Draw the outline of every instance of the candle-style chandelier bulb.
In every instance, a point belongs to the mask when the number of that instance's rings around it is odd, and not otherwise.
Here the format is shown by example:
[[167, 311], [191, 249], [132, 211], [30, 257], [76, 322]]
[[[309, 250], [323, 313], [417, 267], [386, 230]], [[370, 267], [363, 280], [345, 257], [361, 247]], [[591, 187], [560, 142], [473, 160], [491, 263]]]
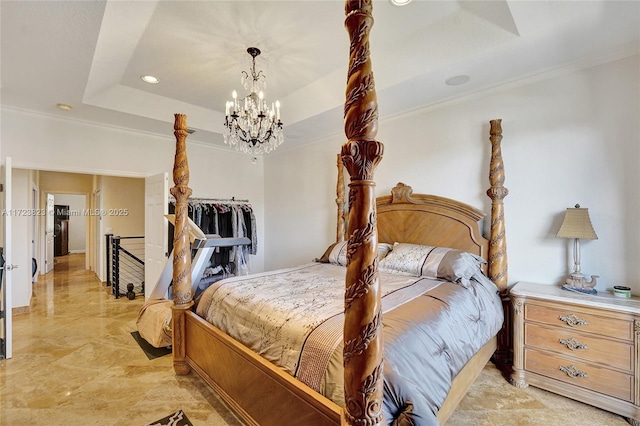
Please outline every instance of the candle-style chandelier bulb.
[[223, 135], [225, 144], [233, 145], [236, 150], [254, 155], [268, 153], [274, 150], [284, 141], [283, 126], [280, 117], [280, 102], [276, 101], [269, 106], [265, 99], [266, 77], [261, 70], [256, 72], [255, 61], [257, 56], [261, 53], [257, 47], [251, 47], [246, 50], [252, 56], [252, 66], [249, 72], [242, 71], [241, 82], [244, 88], [251, 91], [246, 97], [239, 99], [236, 90], [232, 92], [232, 101], [227, 101], [225, 105], [225, 126]]

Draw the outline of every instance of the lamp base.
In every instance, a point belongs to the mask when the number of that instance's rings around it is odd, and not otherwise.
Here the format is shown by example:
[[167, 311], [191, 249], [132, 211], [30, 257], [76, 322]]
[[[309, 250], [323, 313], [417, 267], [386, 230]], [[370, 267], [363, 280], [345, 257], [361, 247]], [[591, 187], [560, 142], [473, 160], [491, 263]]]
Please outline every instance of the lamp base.
[[579, 288], [571, 286], [565, 283], [562, 287], [563, 290], [565, 290], [579, 293], [584, 294], [596, 295], [598, 291], [594, 288]]
[[[566, 286], [569, 288], [578, 290], [584, 293], [595, 294], [591, 290], [595, 290], [597, 282], [598, 275], [592, 275], [590, 280], [587, 280], [585, 276], [579, 272], [574, 272], [567, 278], [564, 284]], [[585, 289], [587, 291], [581, 291]]]

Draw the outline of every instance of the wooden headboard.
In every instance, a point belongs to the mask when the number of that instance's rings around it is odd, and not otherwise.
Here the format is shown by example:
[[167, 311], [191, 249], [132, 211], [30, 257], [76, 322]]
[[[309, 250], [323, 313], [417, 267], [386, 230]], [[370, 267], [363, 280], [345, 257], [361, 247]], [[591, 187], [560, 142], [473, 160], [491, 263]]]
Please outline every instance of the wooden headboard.
[[489, 241], [482, 236], [479, 222], [485, 215], [482, 211], [459, 201], [437, 196], [420, 194], [412, 195], [412, 187], [399, 182], [392, 190], [391, 195], [377, 198], [377, 209], [378, 241], [388, 243], [401, 242], [434, 246], [449, 247], [473, 253], [487, 259]]
[[[477, 208], [459, 201], [435, 195], [414, 194], [411, 187], [401, 182], [393, 188], [390, 195], [377, 197], [375, 201], [377, 229], [377, 241], [387, 243], [401, 242], [434, 246], [454, 248], [476, 254], [488, 260], [484, 272], [498, 286], [508, 309], [507, 285], [508, 281], [504, 210], [503, 199], [510, 193], [504, 186], [505, 175], [501, 151], [502, 132], [501, 119], [490, 120], [491, 156], [489, 174], [490, 186], [486, 193], [491, 200], [491, 213], [490, 217]], [[351, 195], [346, 198], [343, 157], [338, 153], [337, 160], [338, 174], [336, 192], [337, 216], [337, 234], [336, 241], [348, 240], [349, 215]], [[483, 236], [481, 221], [485, 218], [490, 221], [490, 240]]]

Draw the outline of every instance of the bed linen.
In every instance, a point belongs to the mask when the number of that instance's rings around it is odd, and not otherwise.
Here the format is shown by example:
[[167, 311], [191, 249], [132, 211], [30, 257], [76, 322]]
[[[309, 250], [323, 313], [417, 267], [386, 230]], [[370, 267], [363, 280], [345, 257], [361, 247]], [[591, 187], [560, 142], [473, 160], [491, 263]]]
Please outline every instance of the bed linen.
[[[328, 320], [339, 318], [344, 310], [344, 286], [346, 267], [313, 262], [291, 268], [222, 280], [211, 285], [204, 293], [195, 312], [220, 329], [292, 375], [296, 374], [305, 341], [311, 333]], [[408, 274], [394, 274], [387, 277], [383, 291], [383, 305], [396, 306], [439, 284], [438, 281], [417, 278]]]
[[[496, 286], [480, 273], [467, 288], [455, 283], [421, 277], [406, 273], [380, 271], [384, 331], [385, 417], [390, 425], [423, 425], [438, 424], [435, 415], [444, 400], [455, 375], [478, 350], [495, 335], [502, 325], [503, 313]], [[314, 262], [296, 267], [219, 281], [206, 290], [198, 302], [196, 313], [223, 331], [340, 405], [344, 405], [342, 358], [342, 317], [344, 309], [344, 289], [346, 266]], [[320, 334], [316, 341], [326, 343], [325, 347], [312, 347], [312, 336]]]

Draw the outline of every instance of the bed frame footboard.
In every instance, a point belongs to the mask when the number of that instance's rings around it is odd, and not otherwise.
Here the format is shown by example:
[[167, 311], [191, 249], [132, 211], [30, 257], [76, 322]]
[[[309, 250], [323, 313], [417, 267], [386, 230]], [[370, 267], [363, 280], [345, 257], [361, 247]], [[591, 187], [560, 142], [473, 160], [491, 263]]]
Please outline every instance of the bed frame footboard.
[[212, 387], [237, 415], [250, 425], [263, 426], [288, 424], [292, 419], [296, 419], [296, 423], [313, 426], [340, 425], [342, 409], [330, 400], [300, 382], [273, 364], [261, 357], [208, 323], [191, 311], [176, 312], [182, 318], [178, 321], [184, 325], [184, 341], [178, 343], [179, 348], [174, 347], [174, 351], [185, 353], [185, 364], [199, 375]]

